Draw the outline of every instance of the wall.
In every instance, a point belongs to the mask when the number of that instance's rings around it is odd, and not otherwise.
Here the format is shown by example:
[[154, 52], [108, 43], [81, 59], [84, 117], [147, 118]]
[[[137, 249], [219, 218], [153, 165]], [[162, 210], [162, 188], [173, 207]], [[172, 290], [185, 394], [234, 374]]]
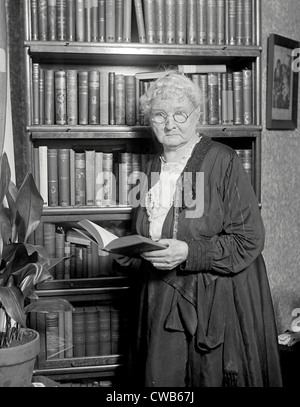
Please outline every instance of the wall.
[[[266, 232], [266, 239], [265, 248], [263, 252], [267, 267], [275, 309], [279, 333], [289, 328], [292, 318], [291, 313], [293, 308], [300, 307], [300, 126], [300, 115], [298, 111], [298, 128], [294, 131], [277, 131], [265, 129], [266, 103], [267, 47], [267, 38], [270, 33], [278, 34], [296, 40], [300, 41], [300, 0], [262, 0], [262, 28], [263, 50], [262, 66], [263, 72], [263, 86], [262, 90], [263, 100], [263, 124], [264, 128], [262, 138], [262, 211]], [[300, 108], [300, 97], [298, 103]]]

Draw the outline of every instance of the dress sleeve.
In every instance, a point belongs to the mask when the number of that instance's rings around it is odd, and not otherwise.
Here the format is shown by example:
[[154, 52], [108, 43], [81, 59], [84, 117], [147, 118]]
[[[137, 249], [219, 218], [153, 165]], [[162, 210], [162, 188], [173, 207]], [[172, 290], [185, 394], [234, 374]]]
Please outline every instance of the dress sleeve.
[[256, 196], [241, 163], [239, 158], [233, 153], [230, 160], [219, 190], [221, 197], [221, 209], [223, 212], [223, 226], [221, 232], [211, 237], [204, 236], [200, 236], [188, 242], [189, 248], [188, 256], [186, 261], [180, 268], [187, 271], [198, 271], [226, 275], [239, 272], [249, 265], [261, 252], [264, 246], [264, 228]]

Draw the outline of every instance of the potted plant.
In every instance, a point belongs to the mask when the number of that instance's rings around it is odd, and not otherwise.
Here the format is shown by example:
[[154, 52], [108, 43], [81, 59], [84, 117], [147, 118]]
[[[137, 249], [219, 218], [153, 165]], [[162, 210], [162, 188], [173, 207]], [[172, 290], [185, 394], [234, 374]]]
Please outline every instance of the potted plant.
[[[36, 284], [52, 277], [49, 270], [63, 259], [50, 259], [44, 247], [29, 244], [28, 239], [40, 222], [43, 206], [43, 200], [35, 184], [32, 174], [28, 172], [19, 190], [11, 180], [11, 172], [6, 152], [0, 158], [0, 387], [30, 387], [35, 360], [40, 348], [39, 343], [39, 333], [27, 327], [27, 311], [41, 311], [46, 312], [44, 303], [40, 305], [38, 300], [26, 305], [27, 299], [39, 300], [34, 290]], [[60, 309], [65, 306], [71, 306], [67, 301], [55, 299], [55, 306]]]

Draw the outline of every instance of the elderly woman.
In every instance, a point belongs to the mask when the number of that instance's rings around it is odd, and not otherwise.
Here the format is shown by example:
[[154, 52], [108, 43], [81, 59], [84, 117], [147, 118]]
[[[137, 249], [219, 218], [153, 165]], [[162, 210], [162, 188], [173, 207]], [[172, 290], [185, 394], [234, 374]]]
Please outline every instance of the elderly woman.
[[147, 166], [148, 183], [144, 183], [141, 205], [135, 210], [133, 222], [134, 232], [151, 238], [167, 245], [166, 249], [141, 254], [142, 260], [132, 261], [139, 270], [134, 276], [135, 305], [137, 329], [132, 335], [136, 342], [133, 368], [134, 382], [144, 386], [200, 387], [217, 386], [282, 386], [277, 345], [277, 336], [272, 303], [264, 262], [261, 254], [264, 244], [264, 229], [256, 197], [239, 158], [231, 148], [202, 135], [196, 127], [201, 113], [201, 98], [198, 88], [186, 77], [177, 73], [166, 73], [152, 84], [141, 100], [142, 112], [149, 118], [151, 127], [163, 150]]

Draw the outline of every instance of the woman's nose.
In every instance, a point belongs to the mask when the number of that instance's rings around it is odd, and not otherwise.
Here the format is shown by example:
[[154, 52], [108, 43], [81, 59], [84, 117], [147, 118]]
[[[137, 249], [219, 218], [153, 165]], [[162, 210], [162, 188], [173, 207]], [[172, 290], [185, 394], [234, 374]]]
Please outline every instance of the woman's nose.
[[172, 128], [176, 126], [176, 123], [172, 115], [168, 115], [166, 119], [165, 126], [165, 127], [170, 128]]

